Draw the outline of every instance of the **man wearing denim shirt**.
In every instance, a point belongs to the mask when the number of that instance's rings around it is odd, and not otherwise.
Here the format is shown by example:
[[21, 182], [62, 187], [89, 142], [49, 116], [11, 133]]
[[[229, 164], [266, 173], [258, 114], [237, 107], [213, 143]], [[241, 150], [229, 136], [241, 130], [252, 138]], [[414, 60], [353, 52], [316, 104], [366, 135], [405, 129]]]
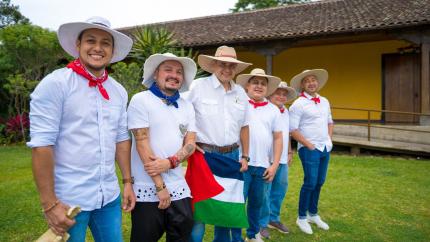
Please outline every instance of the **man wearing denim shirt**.
[[290, 131], [293, 138], [298, 141], [298, 151], [304, 172], [304, 182], [300, 191], [299, 206], [299, 214], [296, 223], [303, 232], [311, 235], [313, 232], [309, 222], [314, 223], [320, 228], [327, 231], [330, 227], [322, 220], [318, 214], [318, 204], [321, 188], [325, 181], [332, 145], [333, 122], [330, 107], [328, 100], [317, 93], [326, 83], [329, 75], [325, 69], [315, 69], [313, 70], [307, 70], [295, 76], [291, 81], [291, 86], [300, 92], [299, 98], [290, 106]]
[[[63, 68], [56, 70], [44, 78], [31, 95], [30, 112], [30, 130], [31, 140], [27, 145], [32, 148], [33, 172], [45, 217], [50, 228], [59, 236], [63, 236], [67, 230], [71, 237], [68, 241], [85, 241], [86, 231], [89, 225], [95, 241], [122, 241], [121, 222], [121, 206], [120, 191], [115, 170], [116, 159], [122, 173], [124, 188], [122, 208], [126, 211], [131, 211], [135, 203], [135, 197], [131, 186], [132, 180], [130, 174], [130, 140], [127, 127], [127, 116], [126, 112], [127, 92], [117, 81], [110, 77], [105, 69], [108, 64], [119, 61], [126, 57], [132, 46], [132, 39], [110, 28], [109, 20], [99, 17], [93, 17], [84, 22], [67, 23], [59, 27], [58, 36], [60, 43], [64, 50], [76, 59]], [[72, 220], [65, 215], [71, 205], [79, 205], [83, 211]]]

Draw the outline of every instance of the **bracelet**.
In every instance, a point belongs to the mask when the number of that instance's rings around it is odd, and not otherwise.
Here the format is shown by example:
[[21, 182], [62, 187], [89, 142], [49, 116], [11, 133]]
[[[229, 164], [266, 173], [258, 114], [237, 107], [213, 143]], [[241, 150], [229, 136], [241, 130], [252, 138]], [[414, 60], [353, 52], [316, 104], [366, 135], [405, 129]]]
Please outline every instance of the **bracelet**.
[[248, 156], [242, 155], [241, 158], [246, 160], [246, 162], [250, 162], [250, 157]]
[[126, 178], [122, 179], [122, 183], [124, 184], [129, 183], [134, 184], [134, 177], [130, 177], [132, 178]]
[[174, 155], [167, 158], [169, 160], [170, 164], [170, 169], [173, 169], [177, 167], [180, 163], [180, 161], [176, 155]]
[[52, 205], [45, 209], [42, 209], [43, 214], [44, 213], [48, 212], [53, 209], [53, 208], [59, 204], [60, 200], [58, 198]]
[[157, 193], [160, 192], [166, 188], [166, 186], [164, 182], [163, 181], [162, 187], [160, 187], [154, 186], [156, 187], [156, 191]]

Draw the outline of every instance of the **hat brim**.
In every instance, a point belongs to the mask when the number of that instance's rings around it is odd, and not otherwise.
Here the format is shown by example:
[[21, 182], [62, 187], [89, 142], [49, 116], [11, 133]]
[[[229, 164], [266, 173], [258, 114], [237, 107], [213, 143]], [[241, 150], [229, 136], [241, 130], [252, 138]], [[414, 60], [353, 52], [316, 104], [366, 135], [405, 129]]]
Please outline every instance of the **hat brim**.
[[214, 67], [213, 69], [214, 64], [214, 60], [219, 61], [237, 64], [235, 71], [236, 74], [240, 73], [252, 64], [250, 63], [243, 62], [231, 57], [217, 57], [205, 55], [199, 55], [198, 58], [198, 63], [201, 68], [206, 71], [210, 73], [214, 73]]
[[84, 30], [93, 28], [102, 30], [107, 32], [113, 36], [114, 42], [113, 54], [110, 63], [114, 63], [123, 60], [127, 56], [130, 51], [132, 47], [133, 43], [132, 39], [126, 35], [117, 31], [101, 25], [88, 23], [84, 22], [75, 22], [71, 23], [67, 23], [60, 26], [57, 35], [61, 46], [67, 53], [75, 58], [79, 58], [79, 53], [76, 47], [76, 43], [79, 35]]
[[319, 83], [318, 91], [320, 91], [324, 86], [327, 82], [328, 78], [328, 73], [326, 70], [322, 69], [314, 69], [312, 70], [308, 70], [301, 73], [295, 76], [291, 79], [290, 86], [296, 90], [297, 92], [301, 92], [301, 83], [302, 81], [306, 76], [313, 75], [315, 76]]
[[246, 90], [246, 86], [249, 80], [253, 77], [263, 77], [268, 79], [268, 83], [266, 97], [270, 96], [278, 87], [280, 82], [281, 82], [281, 79], [277, 77], [269, 75], [257, 74], [240, 74], [236, 79], [236, 83], [240, 85]]
[[291, 87], [287, 86], [283, 87], [279, 87], [279, 85], [275, 91], [278, 89], [282, 89], [287, 90], [288, 94], [287, 92], [287, 102], [289, 102], [293, 100], [297, 97], [297, 93], [295, 89]]
[[144, 71], [142, 84], [148, 88], [153, 84], [154, 80], [154, 73], [157, 68], [162, 62], [170, 60], [177, 61], [182, 64], [184, 76], [184, 82], [178, 92], [184, 92], [188, 90], [191, 84], [194, 79], [197, 72], [197, 67], [194, 61], [188, 57], [184, 57], [168, 56], [164, 54], [154, 54], [147, 59], [144, 64]]

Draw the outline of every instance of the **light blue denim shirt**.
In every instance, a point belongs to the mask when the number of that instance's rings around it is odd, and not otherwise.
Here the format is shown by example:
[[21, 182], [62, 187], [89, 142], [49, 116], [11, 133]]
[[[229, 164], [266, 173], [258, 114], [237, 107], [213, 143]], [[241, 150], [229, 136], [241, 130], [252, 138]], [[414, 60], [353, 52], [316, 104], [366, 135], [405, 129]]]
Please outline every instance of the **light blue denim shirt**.
[[110, 77], [102, 84], [109, 94], [110, 100], [103, 99], [97, 87], [89, 87], [86, 79], [66, 67], [55, 71], [44, 78], [39, 84], [31, 95], [30, 110], [30, 131], [31, 141], [26, 144], [32, 148], [36, 147], [53, 146], [55, 162], [55, 191], [58, 198], [63, 202], [69, 205], [79, 205], [84, 210], [89, 211], [99, 208], [112, 201], [119, 195], [120, 191], [115, 170], [115, 159], [116, 143], [128, 140], [126, 105], [127, 105], [127, 91], [116, 81]]

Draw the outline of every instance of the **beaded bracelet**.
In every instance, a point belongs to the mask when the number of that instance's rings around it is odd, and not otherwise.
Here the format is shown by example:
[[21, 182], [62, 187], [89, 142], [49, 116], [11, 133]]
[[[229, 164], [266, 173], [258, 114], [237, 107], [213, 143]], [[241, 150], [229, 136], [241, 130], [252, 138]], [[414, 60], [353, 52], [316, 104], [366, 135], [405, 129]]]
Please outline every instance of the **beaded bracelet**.
[[177, 167], [180, 163], [180, 161], [176, 155], [172, 156], [171, 156], [167, 158], [169, 160], [170, 164], [170, 169], [173, 169]]
[[51, 206], [45, 209], [42, 209], [42, 212], [45, 213], [51, 210], [56, 206], [59, 204], [60, 200], [58, 198]]

